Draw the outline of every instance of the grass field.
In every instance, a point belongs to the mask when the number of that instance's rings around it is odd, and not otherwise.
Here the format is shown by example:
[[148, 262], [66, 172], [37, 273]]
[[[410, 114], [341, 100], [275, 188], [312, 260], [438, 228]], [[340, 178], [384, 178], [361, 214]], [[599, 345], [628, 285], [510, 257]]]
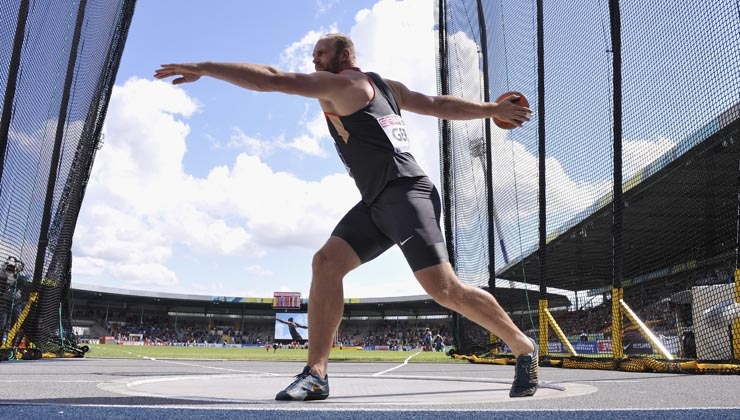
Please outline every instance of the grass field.
[[[90, 351], [85, 354], [85, 358], [129, 358], [227, 360], [305, 361], [307, 357], [307, 350], [301, 349], [278, 349], [275, 353], [273, 350], [267, 351], [262, 348], [191, 347], [151, 346], [127, 346], [112, 344], [89, 345]], [[393, 362], [402, 362], [407, 360], [411, 363], [415, 362], [450, 363], [467, 363], [454, 359], [442, 352], [393, 351], [351, 350], [334, 348], [330, 355], [330, 361]]]

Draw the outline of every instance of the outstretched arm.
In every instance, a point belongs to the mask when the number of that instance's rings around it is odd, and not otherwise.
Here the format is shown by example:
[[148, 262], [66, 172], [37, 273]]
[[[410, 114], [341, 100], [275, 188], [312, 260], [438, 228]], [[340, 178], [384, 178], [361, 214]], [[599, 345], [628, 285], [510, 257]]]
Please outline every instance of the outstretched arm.
[[511, 101], [518, 99], [515, 95], [500, 102], [487, 102], [473, 101], [449, 95], [431, 96], [410, 90], [403, 83], [385, 79], [392, 89], [401, 108], [419, 114], [428, 115], [447, 120], [466, 120], [496, 117], [502, 121], [512, 123], [519, 127], [525, 122], [530, 121], [531, 109], [517, 105]]
[[155, 71], [154, 77], [158, 79], [173, 77], [172, 83], [176, 85], [199, 80], [202, 76], [206, 76], [222, 80], [247, 89], [266, 92], [280, 92], [314, 98], [327, 98], [348, 85], [348, 80], [330, 72], [320, 71], [311, 74], [285, 72], [268, 65], [248, 63], [200, 62], [196, 63], [164, 64]]

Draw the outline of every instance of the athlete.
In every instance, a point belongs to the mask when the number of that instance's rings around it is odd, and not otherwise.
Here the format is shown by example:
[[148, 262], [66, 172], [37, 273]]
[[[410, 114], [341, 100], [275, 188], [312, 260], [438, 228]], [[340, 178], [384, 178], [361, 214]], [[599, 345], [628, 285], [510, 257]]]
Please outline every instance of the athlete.
[[299, 333], [297, 328], [307, 329], [309, 327], [296, 323], [292, 317], [289, 317], [287, 321], [277, 318], [275, 320], [284, 324], [288, 325], [289, 331], [293, 341], [297, 342], [302, 343], [304, 340], [300, 333]]
[[318, 39], [313, 51], [314, 74], [285, 72], [271, 66], [258, 64], [205, 62], [163, 65], [154, 72], [157, 79], [173, 77], [172, 84], [195, 82], [203, 76], [219, 79], [250, 90], [291, 94], [318, 99], [339, 154], [361, 193], [361, 199], [340, 221], [326, 242], [314, 255], [308, 305], [308, 324], [311, 334], [307, 365], [291, 384], [276, 395], [276, 400], [325, 400], [329, 395], [327, 368], [332, 343], [343, 314], [343, 279], [347, 273], [378, 256], [395, 244], [400, 247], [417, 280], [428, 294], [441, 305], [461, 314], [486, 328], [507, 343], [517, 358], [515, 376], [510, 392], [511, 397], [532, 396], [538, 387], [538, 355], [535, 343], [517, 327], [492, 295], [482, 289], [460, 282], [449, 261], [440, 227], [441, 203], [438, 191], [409, 152], [409, 140], [401, 115], [402, 110], [449, 120], [465, 120], [495, 117], [518, 127], [530, 120], [531, 109], [514, 104], [515, 96], [497, 103], [473, 101], [446, 95], [432, 96], [410, 90], [403, 83], [361, 71], [357, 66], [353, 41], [343, 34], [328, 34]]

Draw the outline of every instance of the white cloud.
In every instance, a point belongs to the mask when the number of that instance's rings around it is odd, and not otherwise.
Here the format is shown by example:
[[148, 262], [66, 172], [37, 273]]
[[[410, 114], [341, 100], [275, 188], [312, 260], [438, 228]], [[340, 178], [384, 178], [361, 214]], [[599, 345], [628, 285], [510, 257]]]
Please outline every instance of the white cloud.
[[[169, 287], [181, 283], [175, 270], [169, 266], [175, 245], [185, 246], [198, 255], [260, 257], [271, 247], [319, 247], [341, 215], [359, 198], [353, 183], [345, 174], [327, 176], [316, 182], [304, 181], [288, 173], [274, 171], [257, 156], [244, 153], [237, 156], [230, 167], [214, 167], [205, 178], [196, 178], [184, 172], [182, 162], [186, 151], [185, 140], [190, 130], [184, 120], [197, 110], [196, 102], [181, 89], [162, 82], [133, 78], [114, 88], [105, 129], [105, 145], [98, 153], [75, 235], [75, 274], [104, 277], [124, 286]], [[250, 143], [257, 153], [265, 150], [258, 139]]]
[[217, 142], [212, 142], [217, 149], [225, 148], [243, 151], [250, 155], [265, 157], [273, 155], [276, 150], [292, 150], [304, 155], [325, 158], [328, 154], [324, 147], [332, 141], [326, 128], [326, 122], [323, 113], [318, 112], [311, 120], [302, 119], [299, 123], [299, 129], [303, 129], [302, 133], [288, 140], [282, 135], [272, 139], [264, 139], [245, 133], [242, 128], [236, 127], [232, 129], [232, 133], [224, 147]]
[[301, 127], [304, 131], [303, 134], [293, 138], [290, 143], [284, 146], [298, 151], [307, 155], [324, 158], [329, 156], [324, 146], [333, 150], [333, 141], [330, 136], [327, 127], [326, 119], [323, 112], [315, 112], [313, 117], [309, 119], [308, 116], [311, 111], [311, 107], [307, 106], [306, 113], [300, 122]]
[[316, 0], [316, 3], [317, 15], [321, 15], [329, 12], [332, 8], [334, 6], [339, 3], [339, 0]]
[[264, 278], [265, 277], [270, 277], [274, 276], [274, 272], [271, 270], [265, 267], [258, 265], [248, 265], [250, 266], [246, 267], [246, 272], [253, 275]]
[[271, 154], [277, 144], [283, 143], [284, 139], [280, 137], [271, 141], [254, 137], [247, 134], [239, 127], [232, 128], [232, 133], [226, 145], [227, 148], [232, 149], [236, 149], [246, 151], [248, 154], [260, 156], [266, 156]]
[[299, 135], [293, 139], [289, 145], [292, 148], [308, 155], [321, 156], [319, 157], [327, 156], [327, 154], [321, 147], [319, 141], [315, 138], [305, 135]]
[[625, 141], [623, 145], [623, 160], [624, 170], [623, 172], [625, 180], [632, 176], [638, 171], [651, 163], [667, 152], [675, 146], [676, 142], [670, 139], [661, 136], [654, 140], [637, 140]]
[[310, 73], [314, 72], [314, 66], [312, 60], [313, 47], [323, 34], [338, 32], [336, 25], [333, 25], [328, 28], [322, 28], [310, 31], [304, 35], [302, 39], [293, 43], [284, 50], [280, 57], [279, 67], [283, 70], [293, 72]]

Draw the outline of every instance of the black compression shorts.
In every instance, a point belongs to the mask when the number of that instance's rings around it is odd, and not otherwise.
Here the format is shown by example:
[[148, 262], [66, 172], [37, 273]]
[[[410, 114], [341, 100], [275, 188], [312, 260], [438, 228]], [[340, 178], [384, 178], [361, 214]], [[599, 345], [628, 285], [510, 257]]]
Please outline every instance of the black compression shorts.
[[341, 220], [333, 231], [332, 236], [340, 237], [350, 245], [364, 264], [380, 255], [394, 244], [398, 244], [410, 266], [414, 272], [449, 260], [443, 235], [440, 229], [441, 203], [439, 193], [429, 178], [425, 176], [413, 178], [400, 178], [389, 183], [371, 205], [360, 202], [351, 209]]

